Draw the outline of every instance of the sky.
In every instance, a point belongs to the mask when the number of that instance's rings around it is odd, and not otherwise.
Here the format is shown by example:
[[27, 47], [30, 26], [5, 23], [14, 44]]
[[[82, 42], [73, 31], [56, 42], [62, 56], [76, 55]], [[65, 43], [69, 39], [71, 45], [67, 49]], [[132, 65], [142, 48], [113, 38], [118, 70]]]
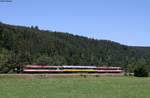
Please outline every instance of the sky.
[[1, 22], [14, 25], [29, 26], [34, 26], [36, 25], [41, 29], [57, 31], [66, 32], [76, 35], [86, 36], [87, 37], [102, 40], [110, 40], [121, 43], [122, 44], [132, 46], [150, 46], [150, 0], [12, 0], [12, 2], [1, 2], [3, 0], [0, 0], [0, 20]]

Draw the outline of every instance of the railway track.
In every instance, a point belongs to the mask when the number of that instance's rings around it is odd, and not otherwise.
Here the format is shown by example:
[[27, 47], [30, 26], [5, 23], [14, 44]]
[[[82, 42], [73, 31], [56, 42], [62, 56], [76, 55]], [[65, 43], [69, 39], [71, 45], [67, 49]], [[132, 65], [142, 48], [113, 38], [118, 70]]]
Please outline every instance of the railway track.
[[94, 77], [109, 76], [122, 76], [125, 74], [121, 73], [62, 73], [64, 74], [60, 73], [56, 74], [52, 73], [50, 74], [0, 74], [0, 77], [14, 77], [25, 78], [29, 78], [27, 77], [32, 78], [36, 77], [35, 78], [37, 77], [38, 78], [43, 78], [58, 77]]

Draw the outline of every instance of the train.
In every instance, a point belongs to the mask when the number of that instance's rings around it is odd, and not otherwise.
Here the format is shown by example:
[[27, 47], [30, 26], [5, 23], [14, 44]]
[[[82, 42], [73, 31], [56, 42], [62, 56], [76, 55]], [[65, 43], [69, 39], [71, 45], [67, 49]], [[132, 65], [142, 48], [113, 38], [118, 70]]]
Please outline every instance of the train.
[[106, 67], [90, 66], [71, 66], [73, 65], [69, 66], [48, 66], [44, 65], [46, 66], [40, 65], [24, 65], [23, 68], [23, 73], [122, 73], [123, 71], [121, 67]]

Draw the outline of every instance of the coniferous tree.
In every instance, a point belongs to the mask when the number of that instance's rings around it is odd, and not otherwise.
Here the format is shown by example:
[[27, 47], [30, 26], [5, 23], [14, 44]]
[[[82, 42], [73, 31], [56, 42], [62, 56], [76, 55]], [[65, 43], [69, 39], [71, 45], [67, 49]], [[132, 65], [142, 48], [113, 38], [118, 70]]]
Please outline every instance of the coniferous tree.
[[97, 66], [121, 66], [121, 67], [129, 69], [129, 72], [134, 72], [134, 67], [139, 65], [135, 63], [141, 58], [143, 58], [146, 63], [145, 65], [150, 69], [150, 47], [134, 47], [122, 45], [118, 43], [112, 41], [106, 40], [96, 40], [88, 38], [81, 36], [74, 35], [67, 33], [60, 32], [54, 31], [56, 32], [45, 30], [39, 30], [38, 26], [32, 27], [13, 26], [6, 24], [0, 23], [0, 62], [0, 73], [7, 72], [5, 73], [10, 72], [12, 71], [14, 67], [18, 67], [19, 65], [19, 68], [26, 64], [58, 65], [66, 65]]

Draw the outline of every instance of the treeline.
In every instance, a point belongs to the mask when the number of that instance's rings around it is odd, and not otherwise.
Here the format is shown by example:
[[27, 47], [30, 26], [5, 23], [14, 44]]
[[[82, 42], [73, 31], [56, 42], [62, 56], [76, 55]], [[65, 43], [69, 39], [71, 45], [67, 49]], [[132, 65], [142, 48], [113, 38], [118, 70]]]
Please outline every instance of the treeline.
[[38, 26], [26, 27], [20, 26], [16, 26], [0, 23], [0, 73], [9, 73], [13, 72], [13, 68], [20, 67], [26, 64], [49, 65], [67, 65], [100, 66], [122, 66], [132, 72], [136, 65], [136, 62], [139, 61], [139, 60], [143, 62], [149, 67], [150, 63], [150, 48], [148, 47], [132, 47], [120, 44], [112, 41], [106, 40], [97, 40], [84, 37], [61, 32], [52, 31], [44, 30], [39, 30]]

